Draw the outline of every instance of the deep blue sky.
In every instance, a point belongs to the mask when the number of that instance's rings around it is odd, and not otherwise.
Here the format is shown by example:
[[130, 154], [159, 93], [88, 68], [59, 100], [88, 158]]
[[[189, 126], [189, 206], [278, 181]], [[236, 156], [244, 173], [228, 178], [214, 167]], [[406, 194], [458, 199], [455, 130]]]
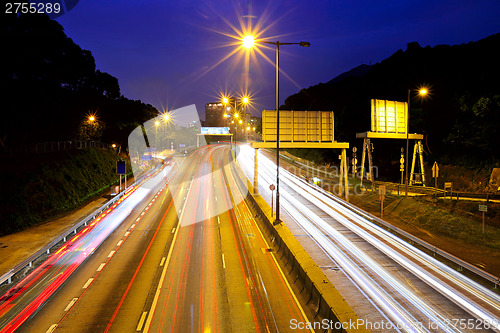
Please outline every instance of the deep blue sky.
[[[239, 93], [244, 87], [246, 69], [243, 61], [237, 62], [235, 55], [201, 76], [235, 47], [223, 46], [235, 41], [221, 33], [236, 34], [224, 20], [239, 28], [238, 16], [253, 15], [250, 21], [254, 26], [262, 17], [265, 26], [273, 24], [261, 37], [279, 36], [281, 42], [310, 41], [311, 48], [295, 46], [282, 47], [280, 54], [280, 66], [295, 82], [280, 76], [280, 102], [293, 93], [320, 82], [325, 82], [358, 65], [379, 62], [399, 49], [406, 49], [406, 43], [416, 41], [421, 45], [460, 44], [478, 40], [500, 31], [500, 1], [496, 0], [375, 1], [357, 0], [340, 1], [328, 0], [284, 0], [262, 1], [196, 0], [81, 0], [74, 9], [57, 19], [64, 27], [67, 35], [83, 48], [91, 51], [96, 59], [97, 68], [118, 78], [123, 96], [133, 99], [138, 99], [158, 107], [177, 108], [195, 103], [202, 118], [204, 118], [204, 104], [218, 99], [218, 90], [225, 90]], [[249, 88], [253, 95], [254, 114], [259, 116], [261, 109], [275, 109], [275, 73], [272, 65], [259, 56], [259, 65], [251, 62], [248, 71]], [[274, 61], [274, 50], [263, 50], [266, 55]]]

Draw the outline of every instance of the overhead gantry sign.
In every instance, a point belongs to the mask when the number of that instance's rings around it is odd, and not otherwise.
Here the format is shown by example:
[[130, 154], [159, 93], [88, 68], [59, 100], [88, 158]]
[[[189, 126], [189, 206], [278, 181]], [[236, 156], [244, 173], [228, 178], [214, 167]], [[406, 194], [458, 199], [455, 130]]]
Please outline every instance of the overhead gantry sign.
[[[365, 170], [365, 154], [367, 154], [369, 167], [367, 178], [373, 182], [373, 173], [371, 147], [371, 139], [398, 139], [415, 140], [414, 150], [410, 178], [410, 185], [417, 183], [425, 186], [425, 177], [423, 159], [423, 146], [421, 142], [423, 138], [423, 134], [412, 134], [408, 133], [408, 102], [403, 102], [394, 101], [371, 99], [371, 131], [360, 133], [356, 133], [356, 138], [364, 138], [363, 144], [361, 170], [361, 184], [363, 181]], [[416, 179], [415, 167], [417, 155], [419, 156], [420, 166], [420, 179]], [[403, 166], [404, 159], [401, 162]]]
[[[348, 192], [346, 150], [350, 147], [348, 142], [338, 142], [334, 140], [334, 115], [333, 111], [295, 111], [279, 110], [279, 148], [319, 148], [342, 149], [341, 160], [341, 174], [340, 185], [342, 190], [342, 182], [344, 181], [345, 189], [345, 197], [348, 202]], [[262, 113], [262, 136], [263, 142], [253, 142], [251, 147], [255, 148], [254, 185], [254, 192], [258, 193], [258, 161], [257, 154], [259, 148], [277, 148], [277, 121], [276, 110], [264, 110]]]
[[229, 132], [229, 127], [201, 127], [201, 133], [197, 134], [197, 147], [201, 146], [199, 140], [200, 136], [230, 136], [230, 142], [232, 146], [233, 140], [233, 136], [234, 135]]

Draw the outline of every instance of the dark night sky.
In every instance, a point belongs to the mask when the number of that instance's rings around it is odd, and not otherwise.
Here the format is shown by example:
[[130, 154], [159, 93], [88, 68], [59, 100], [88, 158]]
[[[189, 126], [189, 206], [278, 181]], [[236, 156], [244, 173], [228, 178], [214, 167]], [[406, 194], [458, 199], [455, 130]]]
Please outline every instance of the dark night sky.
[[[384, 1], [351, 0], [347, 1], [319, 0], [274, 1], [172, 0], [81, 0], [74, 9], [57, 19], [64, 27], [67, 35], [83, 48], [92, 51], [98, 68], [118, 78], [123, 95], [132, 99], [139, 99], [158, 108], [177, 108], [195, 103], [200, 114], [204, 119], [204, 103], [218, 100], [218, 91], [224, 90], [240, 93], [247, 83], [253, 98], [253, 113], [259, 116], [261, 109], [275, 109], [275, 74], [273, 65], [258, 56], [258, 64], [251, 60], [249, 68], [234, 56], [207, 72], [213, 66], [236, 47], [227, 45], [235, 41], [221, 33], [235, 34], [227, 22], [239, 28], [238, 15], [255, 25], [261, 18], [265, 27], [272, 25], [261, 37], [276, 37], [269, 40], [285, 42], [309, 41], [312, 47], [287, 46], [280, 49], [280, 67], [295, 83], [281, 75], [280, 80], [280, 101], [303, 88], [330, 80], [339, 74], [359, 65], [379, 62], [399, 49], [406, 49], [406, 43], [416, 41], [421, 45], [458, 44], [475, 41], [500, 31], [500, 0], [411, 1], [406, 0]], [[264, 49], [264, 53], [274, 61], [274, 50]]]

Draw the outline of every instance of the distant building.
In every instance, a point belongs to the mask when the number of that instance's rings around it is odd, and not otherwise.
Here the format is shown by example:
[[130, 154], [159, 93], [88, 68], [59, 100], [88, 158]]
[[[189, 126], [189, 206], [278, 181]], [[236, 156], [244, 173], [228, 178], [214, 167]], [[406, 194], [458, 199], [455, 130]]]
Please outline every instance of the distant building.
[[220, 103], [206, 103], [205, 106], [205, 122], [204, 127], [222, 127], [227, 126], [227, 120], [224, 116], [225, 108], [224, 104]]

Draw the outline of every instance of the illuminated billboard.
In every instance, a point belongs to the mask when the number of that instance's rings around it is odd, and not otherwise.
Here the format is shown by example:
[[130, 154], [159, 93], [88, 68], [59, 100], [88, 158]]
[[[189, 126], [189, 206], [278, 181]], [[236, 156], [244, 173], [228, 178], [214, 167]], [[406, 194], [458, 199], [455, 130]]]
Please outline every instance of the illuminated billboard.
[[201, 134], [204, 135], [225, 135], [229, 134], [229, 127], [201, 127]]
[[403, 102], [383, 100], [371, 99], [371, 132], [379, 133], [383, 133], [406, 134], [408, 109], [407, 102]]
[[[296, 111], [280, 110], [280, 142], [334, 142], [334, 115], [332, 111]], [[263, 142], [276, 142], [277, 127], [276, 110], [264, 110], [262, 113], [262, 120]]]

